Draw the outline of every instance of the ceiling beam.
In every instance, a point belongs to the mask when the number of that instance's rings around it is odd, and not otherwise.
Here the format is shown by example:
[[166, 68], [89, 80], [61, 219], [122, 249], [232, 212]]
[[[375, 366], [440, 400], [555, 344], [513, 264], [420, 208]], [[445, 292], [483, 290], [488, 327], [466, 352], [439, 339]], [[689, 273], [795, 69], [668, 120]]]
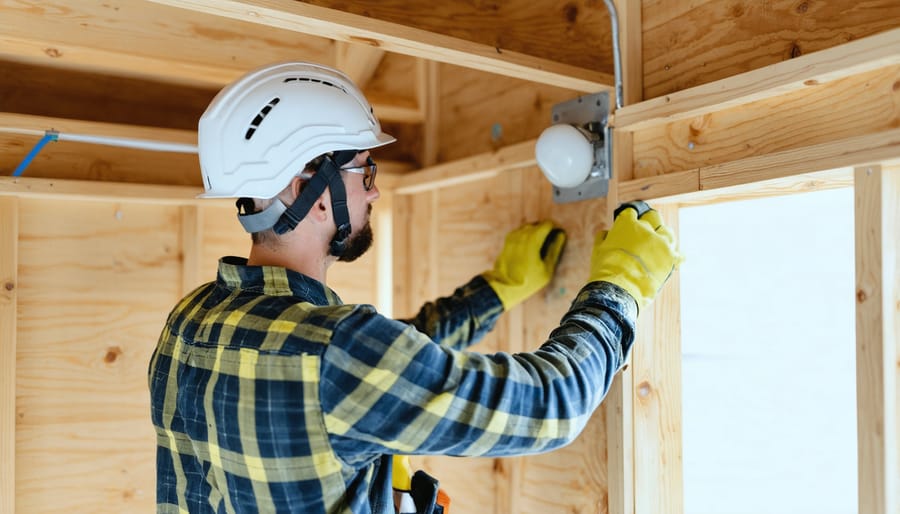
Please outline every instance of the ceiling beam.
[[616, 112], [614, 122], [617, 129], [632, 132], [698, 116], [808, 88], [817, 87], [836, 80], [890, 66], [900, 64], [900, 28], [813, 53], [707, 84], [680, 91], [624, 107]]
[[[302, 2], [285, 2], [274, 0], [150, 0], [158, 3], [285, 30], [348, 42], [365, 43], [389, 51], [462, 66], [527, 80], [585, 92], [595, 92], [608, 89], [614, 82], [612, 74], [565, 63], [562, 59], [555, 61], [548, 58], [507, 50], [499, 45], [473, 41], [433, 31], [437, 24], [420, 28]], [[434, 19], [433, 11], [443, 5], [424, 1], [419, 6], [406, 9], [405, 19], [416, 20], [421, 16]], [[454, 17], [443, 16], [443, 23], [450, 24]], [[473, 17], [463, 19], [460, 23], [473, 23]], [[367, 5], [365, 9], [376, 9], [378, 5]], [[562, 46], [556, 41], [555, 47]]]
[[[180, 85], [188, 90], [208, 90], [210, 100], [216, 91], [251, 69], [279, 60], [305, 60], [332, 65], [340, 58], [356, 78], [367, 81], [380, 61], [383, 49], [363, 44], [352, 44], [343, 57], [330, 39], [270, 27], [260, 31], [260, 25], [144, 1], [114, 3], [98, 0], [49, 0], [0, 3], [0, 17], [3, 21], [3, 29], [0, 33], [0, 59], [19, 69], [26, 67], [45, 70], [43, 75], [52, 75], [55, 69], [61, 74], [101, 75], [169, 84], [169, 91]], [[420, 119], [414, 108], [415, 99], [381, 95], [372, 104], [379, 116], [385, 121], [407, 122]], [[66, 89], [59, 89], [53, 101], [59, 104], [67, 98]], [[3, 84], [15, 83], [20, 73], [4, 76]], [[176, 110], [175, 116], [183, 116], [182, 110]]]

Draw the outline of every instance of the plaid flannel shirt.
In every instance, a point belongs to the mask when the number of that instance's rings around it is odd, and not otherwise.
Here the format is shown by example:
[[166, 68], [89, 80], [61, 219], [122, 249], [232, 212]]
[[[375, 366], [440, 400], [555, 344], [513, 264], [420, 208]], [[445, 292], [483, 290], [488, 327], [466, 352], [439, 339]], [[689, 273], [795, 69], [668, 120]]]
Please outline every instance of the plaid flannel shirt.
[[631, 347], [636, 305], [624, 290], [600, 281], [584, 287], [559, 326], [539, 349], [531, 353], [485, 355], [464, 350], [491, 329], [503, 308], [488, 283], [478, 276], [450, 296], [424, 306], [416, 317], [405, 322], [384, 318], [370, 305], [343, 305], [337, 295], [319, 282], [284, 268], [247, 266], [244, 259], [222, 258], [216, 282], [199, 287], [173, 308], [148, 368], [152, 419], [157, 431], [157, 510], [161, 513], [281, 512], [288, 513], [393, 513], [390, 495], [390, 455], [395, 453], [500, 456], [542, 452], [567, 444], [575, 438], [601, 400]]

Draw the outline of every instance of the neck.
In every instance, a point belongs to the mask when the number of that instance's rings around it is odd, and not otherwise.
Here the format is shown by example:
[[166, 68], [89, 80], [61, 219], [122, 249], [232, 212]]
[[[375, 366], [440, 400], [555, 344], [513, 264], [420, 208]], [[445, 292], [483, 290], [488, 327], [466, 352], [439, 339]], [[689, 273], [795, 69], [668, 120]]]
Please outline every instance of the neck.
[[273, 244], [256, 244], [252, 245], [247, 265], [256, 266], [278, 266], [303, 274], [320, 282], [324, 285], [326, 281], [327, 270], [337, 259], [326, 252], [318, 251], [323, 247], [327, 249], [327, 245], [301, 244], [300, 238], [294, 237], [283, 237]]

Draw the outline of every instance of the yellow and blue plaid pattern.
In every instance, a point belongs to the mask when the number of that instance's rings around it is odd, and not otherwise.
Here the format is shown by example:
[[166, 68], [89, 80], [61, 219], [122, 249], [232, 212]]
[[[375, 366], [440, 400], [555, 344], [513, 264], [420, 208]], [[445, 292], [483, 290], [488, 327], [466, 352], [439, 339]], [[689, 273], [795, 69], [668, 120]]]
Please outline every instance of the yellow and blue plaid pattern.
[[616, 370], [621, 366], [633, 340], [634, 301], [616, 286], [598, 281], [585, 287], [550, 338], [534, 353], [486, 355], [464, 350], [492, 328], [503, 309], [496, 295], [482, 278], [477, 277], [450, 296], [426, 305], [415, 318], [402, 322], [381, 317], [370, 305], [343, 305], [337, 295], [319, 282], [283, 268], [247, 266], [243, 259], [223, 258], [217, 280], [185, 296], [170, 315], [149, 366], [152, 420], [157, 430], [157, 509], [159, 513], [280, 512], [354, 513], [393, 512], [390, 497], [390, 454], [513, 455], [546, 451], [573, 441], [605, 394]]

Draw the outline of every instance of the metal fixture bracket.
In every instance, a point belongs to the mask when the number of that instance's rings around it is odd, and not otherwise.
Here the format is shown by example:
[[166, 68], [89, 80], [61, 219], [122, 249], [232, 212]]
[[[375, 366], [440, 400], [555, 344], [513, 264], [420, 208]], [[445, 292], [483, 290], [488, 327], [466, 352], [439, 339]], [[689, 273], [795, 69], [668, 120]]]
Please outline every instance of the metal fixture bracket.
[[566, 123], [586, 130], [594, 136], [592, 143], [595, 155], [594, 164], [587, 180], [578, 186], [571, 188], [560, 188], [552, 185], [554, 203], [566, 203], [607, 196], [609, 187], [609, 181], [612, 176], [612, 131], [607, 124], [610, 110], [608, 92], [601, 92], [584, 96], [554, 105], [552, 112], [552, 124]]

